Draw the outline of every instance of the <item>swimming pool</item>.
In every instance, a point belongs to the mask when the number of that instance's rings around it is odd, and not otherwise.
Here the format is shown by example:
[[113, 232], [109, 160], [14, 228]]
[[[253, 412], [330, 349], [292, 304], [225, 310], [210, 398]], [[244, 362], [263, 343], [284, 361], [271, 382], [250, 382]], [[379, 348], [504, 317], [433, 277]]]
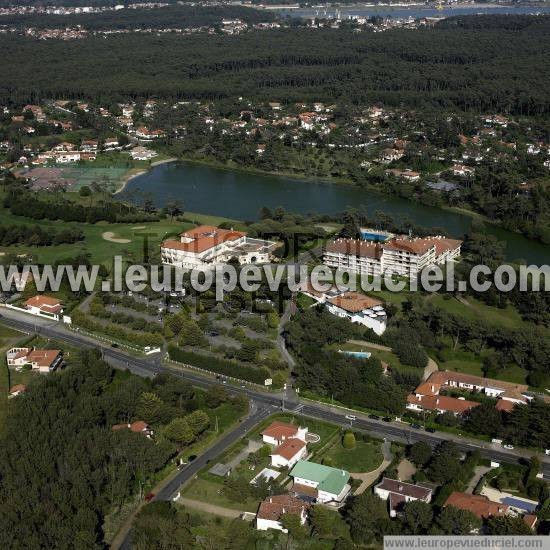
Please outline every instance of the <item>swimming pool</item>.
[[349, 355], [355, 358], [362, 359], [366, 359], [370, 358], [371, 354], [370, 352], [356, 351], [337, 350], [340, 352], [338, 353], [343, 353], [347, 355]]

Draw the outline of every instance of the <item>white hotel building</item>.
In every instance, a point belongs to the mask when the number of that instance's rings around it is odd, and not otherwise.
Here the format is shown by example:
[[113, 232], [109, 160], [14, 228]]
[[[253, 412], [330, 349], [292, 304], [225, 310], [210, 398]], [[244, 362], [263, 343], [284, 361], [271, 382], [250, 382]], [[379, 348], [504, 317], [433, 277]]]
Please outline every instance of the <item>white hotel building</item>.
[[214, 269], [216, 265], [225, 264], [234, 257], [242, 264], [267, 263], [270, 259], [272, 251], [278, 246], [275, 242], [247, 237], [247, 233], [231, 230], [221, 229], [211, 226], [202, 225], [181, 234], [178, 240], [166, 240], [161, 245], [161, 255], [162, 263], [176, 266], [185, 269]]
[[461, 247], [462, 241], [441, 237], [427, 237], [425, 238], [394, 238], [382, 243], [376, 243], [360, 240], [339, 238], [327, 243], [323, 260], [325, 265], [364, 275], [381, 275], [386, 272], [392, 272], [400, 275], [411, 276], [417, 276], [421, 270], [428, 266], [443, 264], [459, 256]]

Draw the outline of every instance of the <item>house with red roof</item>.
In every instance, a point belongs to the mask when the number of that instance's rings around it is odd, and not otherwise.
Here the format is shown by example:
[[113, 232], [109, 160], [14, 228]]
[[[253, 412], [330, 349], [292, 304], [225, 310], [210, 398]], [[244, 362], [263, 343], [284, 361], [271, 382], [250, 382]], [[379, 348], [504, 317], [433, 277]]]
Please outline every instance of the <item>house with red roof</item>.
[[307, 454], [307, 446], [305, 441], [297, 438], [287, 438], [280, 445], [275, 448], [271, 454], [271, 464], [275, 467], [283, 467], [290, 468], [300, 460], [306, 458]]
[[300, 518], [300, 523], [304, 525], [307, 518], [307, 512], [309, 505], [302, 500], [288, 494], [280, 495], [270, 496], [260, 504], [256, 517], [256, 530], [262, 530], [275, 529], [286, 533], [287, 531], [283, 526], [280, 519], [286, 514], [294, 514]]
[[147, 423], [143, 421], [139, 420], [132, 423], [127, 423], [117, 424], [111, 427], [113, 431], [117, 431], [125, 429], [129, 429], [132, 433], [139, 433], [144, 435], [149, 438], [153, 435], [153, 431]]
[[452, 506], [459, 509], [469, 511], [481, 519], [488, 519], [497, 516], [503, 516], [510, 513], [508, 505], [491, 501], [485, 495], [476, 495], [454, 491], [447, 499], [444, 506]]
[[302, 427], [292, 424], [279, 421], [274, 421], [266, 428], [261, 433], [263, 442], [272, 445], [278, 446], [288, 439], [298, 439], [305, 442], [308, 431], [308, 427]]
[[7, 351], [6, 356], [7, 363], [9, 367], [21, 368], [26, 365], [30, 365], [32, 369], [40, 373], [45, 374], [52, 372], [61, 365], [63, 359], [61, 350], [47, 349], [39, 349], [23, 347], [16, 347]]
[[63, 309], [61, 301], [52, 297], [44, 295], [37, 295], [28, 299], [24, 304], [26, 310], [30, 313], [36, 315], [44, 315], [58, 320], [61, 313], [62, 313]]
[[25, 384], [16, 384], [10, 388], [8, 398], [10, 399], [22, 394], [26, 392], [27, 389]]

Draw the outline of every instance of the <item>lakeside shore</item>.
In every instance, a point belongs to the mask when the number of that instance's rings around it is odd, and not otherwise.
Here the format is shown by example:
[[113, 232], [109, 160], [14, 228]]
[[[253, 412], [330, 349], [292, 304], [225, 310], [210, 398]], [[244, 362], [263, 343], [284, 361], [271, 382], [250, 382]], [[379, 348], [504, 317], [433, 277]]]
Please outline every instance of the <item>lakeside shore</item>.
[[156, 161], [151, 163], [149, 167], [145, 168], [132, 168], [128, 170], [120, 180], [120, 185], [113, 194], [114, 195], [119, 194], [124, 191], [129, 181], [137, 177], [147, 173], [150, 169], [163, 164], [178, 161], [179, 159], [172, 157], [173, 158], [164, 159]]

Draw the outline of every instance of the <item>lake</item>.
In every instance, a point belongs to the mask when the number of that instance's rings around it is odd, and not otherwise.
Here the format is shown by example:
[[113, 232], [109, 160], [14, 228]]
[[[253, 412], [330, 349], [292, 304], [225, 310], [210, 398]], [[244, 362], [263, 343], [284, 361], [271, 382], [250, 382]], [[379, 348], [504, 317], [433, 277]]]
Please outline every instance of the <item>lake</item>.
[[[260, 207], [275, 208], [282, 205], [288, 211], [302, 214], [315, 213], [336, 214], [349, 207], [358, 208], [362, 205], [370, 216], [380, 211], [402, 220], [408, 219], [419, 226], [445, 228], [452, 236], [461, 237], [469, 230], [473, 218], [467, 215], [427, 206], [399, 198], [349, 186], [300, 180], [291, 178], [256, 174], [221, 169], [199, 164], [183, 162], [172, 162], [156, 166], [146, 173], [129, 181], [121, 197], [140, 203], [142, 193], [150, 193], [157, 207], [163, 207], [169, 199], [180, 199], [186, 211], [222, 216], [238, 220], [257, 220]], [[486, 230], [507, 244], [507, 260], [523, 259], [538, 265], [550, 262], [550, 247], [487, 223]]]

